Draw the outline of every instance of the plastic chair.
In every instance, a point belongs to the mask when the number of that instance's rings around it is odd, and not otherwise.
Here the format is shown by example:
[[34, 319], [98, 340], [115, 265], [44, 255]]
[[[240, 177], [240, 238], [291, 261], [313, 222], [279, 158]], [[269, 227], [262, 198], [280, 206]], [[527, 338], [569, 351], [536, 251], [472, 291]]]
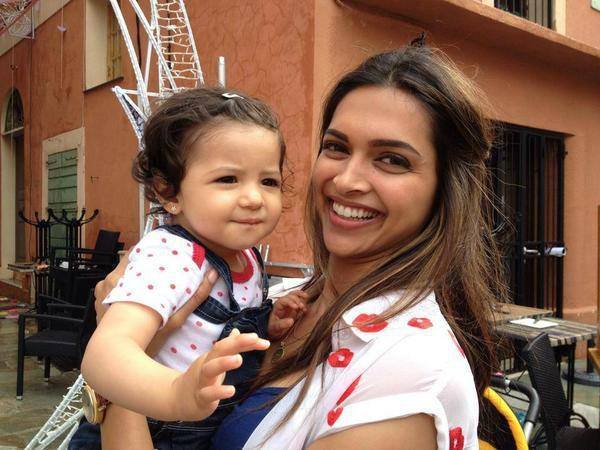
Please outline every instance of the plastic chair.
[[[570, 410], [563, 388], [554, 352], [551, 346], [550, 341], [546, 333], [541, 333], [524, 347], [521, 354], [528, 370], [532, 385], [539, 394], [540, 398], [542, 423], [549, 449], [584, 449], [598, 448], [600, 441], [600, 430], [589, 428], [589, 424], [583, 416]], [[570, 427], [570, 423], [573, 418], [579, 420], [585, 428]]]
[[[497, 449], [506, 450], [526, 450], [533, 431], [533, 427], [539, 414], [539, 398], [536, 391], [531, 387], [517, 381], [507, 379], [500, 375], [494, 375], [490, 386], [484, 391], [478, 431], [480, 450], [487, 450]], [[507, 393], [511, 391], [519, 392], [525, 395], [528, 401], [528, 406], [523, 427], [510, 407], [506, 402], [494, 389]]]
[[[50, 376], [50, 366], [52, 358], [69, 358], [75, 361], [75, 366], [79, 368], [88, 342], [96, 326], [96, 321], [93, 291], [89, 291], [86, 306], [67, 304], [63, 301], [45, 304], [46, 314], [25, 313], [19, 315], [18, 326], [18, 351], [16, 397], [20, 401], [23, 396], [24, 364], [24, 356], [35, 356], [44, 358], [44, 377], [47, 381]], [[24, 336], [27, 319], [34, 319], [38, 321], [38, 331], [30, 336]], [[44, 297], [45, 300], [51, 301], [52, 297]]]

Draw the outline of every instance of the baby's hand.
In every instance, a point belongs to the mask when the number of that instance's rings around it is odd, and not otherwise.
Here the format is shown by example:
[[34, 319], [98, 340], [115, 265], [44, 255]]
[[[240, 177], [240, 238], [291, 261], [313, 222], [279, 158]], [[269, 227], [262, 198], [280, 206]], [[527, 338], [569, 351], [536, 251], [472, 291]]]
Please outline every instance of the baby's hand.
[[299, 291], [293, 291], [281, 297], [274, 301], [273, 308], [269, 318], [268, 327], [268, 335], [271, 340], [278, 340], [284, 338], [285, 334], [294, 324], [302, 314], [306, 312], [306, 303], [309, 297], [306, 292], [298, 290]]
[[174, 389], [174, 398], [177, 420], [190, 421], [201, 420], [211, 415], [217, 407], [220, 400], [232, 397], [235, 393], [235, 387], [222, 384], [227, 371], [236, 369], [242, 365], [242, 357], [239, 353], [256, 350], [266, 350], [269, 346], [269, 341], [260, 338], [254, 333], [240, 334], [239, 330], [233, 329], [229, 336], [215, 343], [212, 349], [199, 358], [190, 366], [186, 372], [177, 377], [173, 385]]

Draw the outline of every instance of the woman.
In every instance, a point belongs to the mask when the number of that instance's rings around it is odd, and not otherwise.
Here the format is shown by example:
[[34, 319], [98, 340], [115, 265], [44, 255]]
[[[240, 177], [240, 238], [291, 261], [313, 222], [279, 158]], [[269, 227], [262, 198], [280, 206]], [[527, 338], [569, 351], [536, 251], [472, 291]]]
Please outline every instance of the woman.
[[439, 51], [424, 47], [409, 47], [373, 56], [341, 78], [325, 102], [321, 130], [321, 147], [314, 165], [307, 202], [307, 229], [315, 260], [315, 274], [304, 288], [310, 295], [309, 310], [282, 342], [268, 349], [256, 389], [222, 424], [214, 440], [214, 448], [309, 448], [313, 450], [336, 448], [477, 448], [478, 396], [488, 383], [494, 363], [487, 321], [491, 301], [502, 300], [505, 294], [499, 257], [491, 234], [485, 161], [491, 148], [491, 127], [480, 104], [481, 95]]

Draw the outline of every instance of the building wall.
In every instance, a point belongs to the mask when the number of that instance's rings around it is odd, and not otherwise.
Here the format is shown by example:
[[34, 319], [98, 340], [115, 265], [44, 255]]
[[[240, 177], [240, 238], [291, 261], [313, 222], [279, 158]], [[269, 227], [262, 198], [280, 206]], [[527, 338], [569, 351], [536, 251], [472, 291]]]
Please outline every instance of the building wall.
[[576, 40], [580, 41], [596, 48], [600, 48], [600, 11], [596, 10], [591, 7], [591, 0], [568, 0], [566, 11], [566, 35]]

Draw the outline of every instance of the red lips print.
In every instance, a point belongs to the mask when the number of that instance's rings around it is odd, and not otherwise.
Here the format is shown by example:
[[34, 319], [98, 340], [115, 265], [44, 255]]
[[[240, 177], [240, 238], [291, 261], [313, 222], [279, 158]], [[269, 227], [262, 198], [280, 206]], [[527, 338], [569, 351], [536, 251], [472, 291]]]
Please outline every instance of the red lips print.
[[343, 368], [347, 366], [353, 358], [354, 354], [350, 349], [346, 348], [341, 348], [336, 351], [331, 353], [328, 358], [328, 362], [331, 367], [338, 368]]
[[338, 407], [328, 412], [327, 417], [327, 422], [329, 426], [333, 426], [333, 425], [337, 420], [340, 416], [343, 410], [343, 407]]
[[338, 406], [354, 391], [360, 380], [361, 376], [358, 376], [340, 397], [336, 403]]
[[433, 326], [431, 322], [428, 318], [413, 318], [408, 321], [408, 325], [414, 327], [422, 329], [426, 329], [431, 327]]
[[461, 427], [455, 427], [449, 431], [450, 446], [450, 450], [463, 450], [464, 444], [464, 438]]
[[381, 322], [367, 324], [367, 322], [370, 322], [378, 318], [379, 316], [375, 314], [366, 314], [364, 313], [359, 315], [353, 320], [352, 324], [358, 328], [361, 331], [369, 333], [372, 332], [378, 332], [382, 330], [387, 327], [388, 323], [387, 321], [379, 321]]

